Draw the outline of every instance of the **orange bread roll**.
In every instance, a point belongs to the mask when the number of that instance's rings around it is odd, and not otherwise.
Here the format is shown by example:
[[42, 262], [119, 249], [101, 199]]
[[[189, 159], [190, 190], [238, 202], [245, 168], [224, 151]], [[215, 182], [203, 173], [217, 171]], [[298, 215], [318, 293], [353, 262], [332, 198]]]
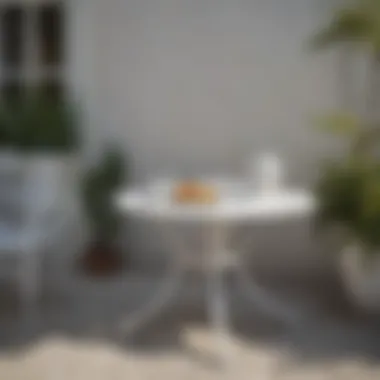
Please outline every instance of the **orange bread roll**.
[[173, 200], [178, 203], [189, 204], [211, 204], [217, 202], [218, 196], [216, 189], [214, 187], [194, 181], [184, 181], [175, 187], [173, 194]]

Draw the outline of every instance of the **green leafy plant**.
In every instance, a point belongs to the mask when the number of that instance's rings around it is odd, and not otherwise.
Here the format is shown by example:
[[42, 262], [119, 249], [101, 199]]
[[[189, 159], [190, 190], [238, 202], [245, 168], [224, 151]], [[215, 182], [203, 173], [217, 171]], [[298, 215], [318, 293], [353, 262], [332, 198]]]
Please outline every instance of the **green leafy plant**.
[[341, 68], [340, 85], [344, 90], [342, 96], [347, 97], [346, 93], [351, 91], [350, 87], [354, 73], [349, 70], [349, 60], [360, 50], [362, 56], [364, 53], [368, 61], [367, 80], [367, 92], [363, 101], [364, 118], [371, 123], [378, 120], [380, 104], [380, 2], [377, 0], [354, 0], [345, 2], [347, 5], [335, 11], [332, 17], [322, 29], [311, 38], [311, 44], [312, 49], [317, 50], [341, 46]]
[[348, 238], [359, 242], [371, 252], [380, 246], [380, 165], [376, 162], [365, 161], [353, 159], [349, 159], [345, 161], [331, 164], [324, 169], [324, 173], [319, 179], [316, 189], [317, 198], [319, 202], [317, 216], [317, 223], [320, 228], [334, 226], [340, 226], [347, 234]]
[[348, 239], [358, 242], [365, 248], [365, 252], [376, 252], [380, 246], [380, 161], [376, 150], [380, 136], [380, 128], [376, 125], [370, 126], [360, 119], [348, 114], [332, 114], [318, 120], [319, 126], [322, 130], [340, 138], [344, 138], [348, 146], [347, 150], [343, 157], [327, 164], [322, 168], [321, 173], [316, 185], [316, 195], [318, 203], [316, 222], [319, 228], [338, 226], [344, 230]]
[[349, 148], [347, 153], [351, 156], [363, 156], [372, 155], [376, 149], [376, 144], [373, 143], [380, 139], [380, 123], [369, 123], [351, 113], [345, 112], [334, 112], [315, 118], [314, 123], [318, 130], [328, 134], [333, 137], [345, 140]]
[[38, 151], [39, 152], [49, 152], [68, 153], [78, 149], [80, 137], [79, 136], [77, 112], [74, 106], [63, 100], [59, 101], [38, 94], [34, 94], [25, 98], [25, 100], [20, 104], [19, 121], [20, 127], [19, 142], [20, 148], [30, 152]]
[[116, 191], [125, 181], [127, 175], [125, 161], [121, 153], [114, 149], [108, 149], [100, 161], [91, 169], [86, 174], [83, 179], [82, 188], [82, 198], [85, 212], [89, 220], [93, 241], [103, 246], [110, 247], [116, 235], [120, 221], [120, 217], [116, 211], [112, 202]]
[[346, 6], [337, 10], [333, 15], [328, 24], [318, 33], [312, 38], [312, 48], [324, 48], [347, 42], [353, 44], [364, 44], [372, 50], [374, 54], [380, 53], [380, 4], [378, 0], [356, 0], [354, 1], [348, 1]]
[[72, 152], [79, 148], [80, 140], [78, 125], [78, 114], [76, 108], [67, 101], [61, 100], [60, 101], [52, 99], [36, 91], [26, 94], [17, 101], [11, 103], [5, 102], [0, 106], [0, 144], [4, 147], [11, 147], [22, 151], [31, 152], [43, 152], [66, 153]]
[[0, 105], [0, 147], [4, 149], [5, 148], [19, 149], [21, 140], [21, 128], [20, 107], [14, 107], [8, 104], [4, 103]]
[[377, 150], [380, 137], [380, 124], [378, 118], [378, 113], [380, 97], [379, 77], [380, 61], [380, 2], [376, 0], [354, 0], [347, 3], [345, 7], [337, 10], [324, 28], [313, 37], [311, 45], [313, 49], [329, 48], [339, 45], [349, 49], [359, 47], [366, 51], [370, 63], [367, 80], [367, 95], [365, 99], [365, 107], [363, 116], [359, 116], [352, 112], [334, 112], [317, 119], [318, 128], [334, 136], [345, 139], [347, 146], [346, 153], [339, 159], [329, 163], [322, 168], [320, 176], [316, 185], [316, 191], [318, 203], [317, 221], [318, 227], [339, 226], [347, 233], [347, 238], [361, 243], [366, 252], [379, 252], [380, 244], [380, 161]]

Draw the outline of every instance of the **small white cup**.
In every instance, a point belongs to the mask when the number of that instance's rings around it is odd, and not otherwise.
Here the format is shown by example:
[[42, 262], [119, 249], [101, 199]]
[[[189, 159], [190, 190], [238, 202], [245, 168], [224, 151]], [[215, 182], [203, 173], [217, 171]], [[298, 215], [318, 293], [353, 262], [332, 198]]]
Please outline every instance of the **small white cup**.
[[265, 153], [260, 155], [255, 161], [255, 163], [253, 166], [253, 177], [255, 188], [262, 192], [274, 192], [279, 190], [283, 185], [284, 173], [282, 160], [276, 155], [272, 153]]

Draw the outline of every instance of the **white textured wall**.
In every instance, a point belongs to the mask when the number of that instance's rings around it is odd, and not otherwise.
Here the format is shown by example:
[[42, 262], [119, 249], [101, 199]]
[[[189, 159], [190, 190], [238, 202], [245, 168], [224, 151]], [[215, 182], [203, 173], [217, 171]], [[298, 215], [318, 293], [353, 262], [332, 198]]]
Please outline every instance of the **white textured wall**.
[[326, 57], [308, 55], [305, 50], [306, 40], [314, 28], [323, 9], [315, 0], [111, 0], [99, 2], [97, 29], [98, 85], [103, 100], [101, 106], [108, 118], [100, 133], [116, 136], [125, 143], [135, 157], [138, 176], [179, 168], [201, 169], [206, 165], [224, 170], [238, 170], [249, 151], [268, 148], [278, 150], [287, 160], [295, 176], [303, 176], [311, 158], [319, 149], [309, 127], [310, 115], [323, 107], [330, 106], [335, 98], [334, 65]]
[[[81, 84], [82, 94], [86, 95], [91, 118], [87, 128], [89, 149], [95, 151], [105, 138], [114, 139], [133, 155], [136, 181], [158, 173], [215, 172], [238, 173], [244, 169], [244, 161], [249, 153], [269, 149], [279, 152], [287, 162], [290, 180], [307, 183], [314, 168], [314, 160], [326, 150], [325, 142], [311, 132], [310, 116], [334, 105], [337, 99], [336, 66], [333, 54], [312, 55], [305, 50], [306, 41], [327, 11], [326, 1], [315, 0], [80, 0], [78, 6], [76, 40], [76, 72]], [[279, 268], [298, 264], [315, 266], [320, 261], [312, 254], [314, 243], [294, 237], [290, 242], [279, 233], [277, 241], [283, 256]], [[270, 238], [272, 248], [265, 255], [275, 264], [279, 262], [274, 238]], [[296, 236], [304, 236], [308, 229], [301, 222]], [[142, 251], [138, 251], [138, 257], [143, 257]], [[270, 230], [266, 226], [264, 236]]]

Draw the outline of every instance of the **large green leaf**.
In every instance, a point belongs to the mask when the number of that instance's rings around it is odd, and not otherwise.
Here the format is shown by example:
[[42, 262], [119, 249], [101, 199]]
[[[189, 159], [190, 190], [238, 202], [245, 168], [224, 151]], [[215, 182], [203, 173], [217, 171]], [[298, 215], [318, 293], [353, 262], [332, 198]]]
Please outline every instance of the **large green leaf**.
[[355, 136], [360, 132], [362, 128], [362, 124], [360, 118], [354, 115], [347, 112], [332, 112], [322, 116], [315, 117], [314, 124], [317, 129], [334, 135], [347, 137], [351, 138]]
[[317, 222], [319, 227], [334, 225], [339, 225], [349, 232], [352, 238], [358, 240], [367, 248], [369, 252], [380, 248], [380, 163], [376, 160], [357, 160], [352, 158], [348, 160], [325, 167], [316, 187], [316, 194], [319, 201], [317, 211]]
[[78, 124], [78, 115], [76, 106], [64, 100], [60, 101], [53, 100], [36, 92], [30, 92], [16, 101], [11, 102], [3, 102], [0, 106], [0, 144], [4, 146], [9, 146], [20, 149], [30, 151], [39, 151], [68, 152], [77, 149], [80, 144], [80, 138]]
[[25, 149], [35, 151], [68, 151], [78, 148], [79, 136], [76, 119], [76, 113], [73, 106], [63, 101], [57, 102], [45, 97], [35, 95], [27, 98], [21, 106], [22, 128], [23, 133], [20, 143]]
[[378, 0], [356, 0], [347, 6], [337, 10], [330, 21], [311, 39], [311, 48], [318, 49], [331, 47], [341, 43], [349, 42], [354, 43], [364, 43], [376, 53], [380, 52], [380, 6]]
[[359, 8], [354, 8], [350, 9], [344, 9], [337, 11], [330, 23], [312, 38], [311, 43], [312, 48], [319, 49], [329, 47], [338, 43], [347, 42], [357, 42], [372, 39], [373, 28], [372, 17]]

